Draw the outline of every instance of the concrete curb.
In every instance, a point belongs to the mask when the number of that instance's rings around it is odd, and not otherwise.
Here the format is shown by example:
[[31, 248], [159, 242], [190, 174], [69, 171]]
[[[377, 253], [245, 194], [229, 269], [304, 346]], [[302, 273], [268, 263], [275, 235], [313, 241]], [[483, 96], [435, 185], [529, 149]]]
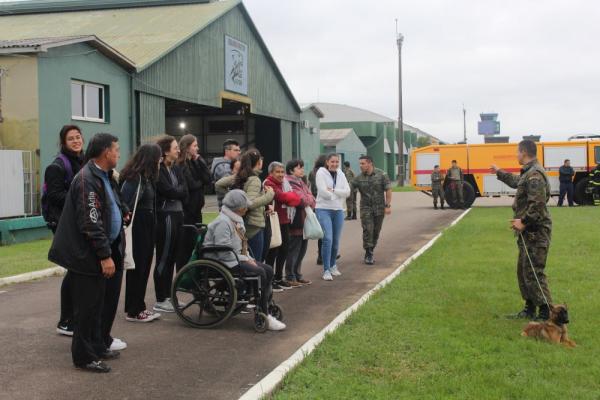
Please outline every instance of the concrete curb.
[[7, 277], [3, 278], [0, 278], [0, 287], [11, 284], [20, 283], [42, 278], [53, 276], [59, 276], [63, 275], [67, 272], [64, 268], [56, 266], [42, 270]]
[[467, 209], [446, 228], [438, 234], [411, 256], [394, 271], [361, 297], [360, 299], [341, 313], [324, 328], [301, 346], [298, 350], [240, 397], [239, 400], [259, 400], [269, 395], [283, 380], [288, 373], [301, 362], [325, 339], [326, 335], [333, 332], [354, 312], [372, 296], [376, 292], [383, 288], [402, 272], [409, 264], [421, 255], [427, 250], [441, 237], [445, 230], [457, 224], [472, 209]]

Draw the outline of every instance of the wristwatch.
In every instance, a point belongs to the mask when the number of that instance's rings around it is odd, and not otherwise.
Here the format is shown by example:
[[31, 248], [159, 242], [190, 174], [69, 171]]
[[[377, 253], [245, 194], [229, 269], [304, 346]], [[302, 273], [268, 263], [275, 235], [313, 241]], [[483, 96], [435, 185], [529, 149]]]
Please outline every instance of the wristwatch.
[[391, 204], [387, 203], [389, 204], [385, 204], [385, 208], [391, 208]]

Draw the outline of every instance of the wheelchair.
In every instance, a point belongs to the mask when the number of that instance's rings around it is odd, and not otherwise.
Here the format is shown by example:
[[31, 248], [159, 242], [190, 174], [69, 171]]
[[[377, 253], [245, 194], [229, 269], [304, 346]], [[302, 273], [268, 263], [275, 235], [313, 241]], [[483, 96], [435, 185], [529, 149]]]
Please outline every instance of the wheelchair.
[[[214, 254], [218, 252], [231, 252], [239, 262], [238, 256], [232, 248], [225, 246], [203, 246], [204, 239], [208, 229], [207, 224], [183, 225], [183, 234], [196, 236], [195, 246], [189, 262], [176, 274], [172, 286], [171, 298], [176, 314], [188, 325], [195, 328], [213, 328], [222, 324], [232, 317], [253, 306], [254, 314], [254, 328], [256, 332], [263, 333], [268, 329], [267, 315], [260, 311], [259, 300], [262, 289], [259, 277], [245, 273], [238, 267], [230, 268], [218, 260]], [[283, 309], [270, 298], [269, 303], [269, 313], [279, 320], [283, 321]]]

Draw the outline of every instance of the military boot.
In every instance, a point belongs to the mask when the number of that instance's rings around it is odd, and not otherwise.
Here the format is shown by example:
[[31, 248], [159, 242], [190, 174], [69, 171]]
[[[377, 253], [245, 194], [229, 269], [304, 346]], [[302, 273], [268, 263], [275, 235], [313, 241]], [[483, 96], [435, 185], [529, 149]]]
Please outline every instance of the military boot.
[[352, 214], [352, 215], [351, 219], [353, 220], [357, 220], [357, 214], [355, 210]]
[[535, 319], [535, 312], [536, 308], [533, 302], [527, 299], [524, 309], [517, 313], [508, 315], [506, 317], [510, 319], [528, 319], [532, 320]]
[[373, 253], [373, 249], [371, 248], [367, 248], [365, 254], [364, 260], [365, 264], [369, 265], [373, 265], [374, 264]]
[[437, 204], [434, 204], [434, 209], [437, 210], [438, 209]]
[[442, 202], [441, 207], [441, 209], [444, 210], [444, 205]]
[[536, 320], [545, 321], [549, 319], [550, 315], [550, 311], [548, 305], [544, 304], [539, 307], [539, 312], [537, 318], [536, 316]]
[[351, 220], [352, 218], [352, 213], [349, 211], [347, 211], [347, 217], [346, 215], [345, 220]]

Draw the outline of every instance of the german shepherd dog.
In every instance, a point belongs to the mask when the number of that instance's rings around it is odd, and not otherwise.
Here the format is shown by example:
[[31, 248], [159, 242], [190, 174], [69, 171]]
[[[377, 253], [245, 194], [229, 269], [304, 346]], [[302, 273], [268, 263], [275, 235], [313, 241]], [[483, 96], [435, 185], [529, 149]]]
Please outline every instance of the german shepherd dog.
[[524, 328], [521, 334], [522, 336], [535, 338], [548, 341], [552, 343], [559, 343], [569, 347], [576, 347], [576, 343], [569, 338], [567, 332], [567, 325], [569, 322], [568, 310], [566, 305], [552, 305], [551, 307], [550, 320], [543, 322], [529, 322]]

